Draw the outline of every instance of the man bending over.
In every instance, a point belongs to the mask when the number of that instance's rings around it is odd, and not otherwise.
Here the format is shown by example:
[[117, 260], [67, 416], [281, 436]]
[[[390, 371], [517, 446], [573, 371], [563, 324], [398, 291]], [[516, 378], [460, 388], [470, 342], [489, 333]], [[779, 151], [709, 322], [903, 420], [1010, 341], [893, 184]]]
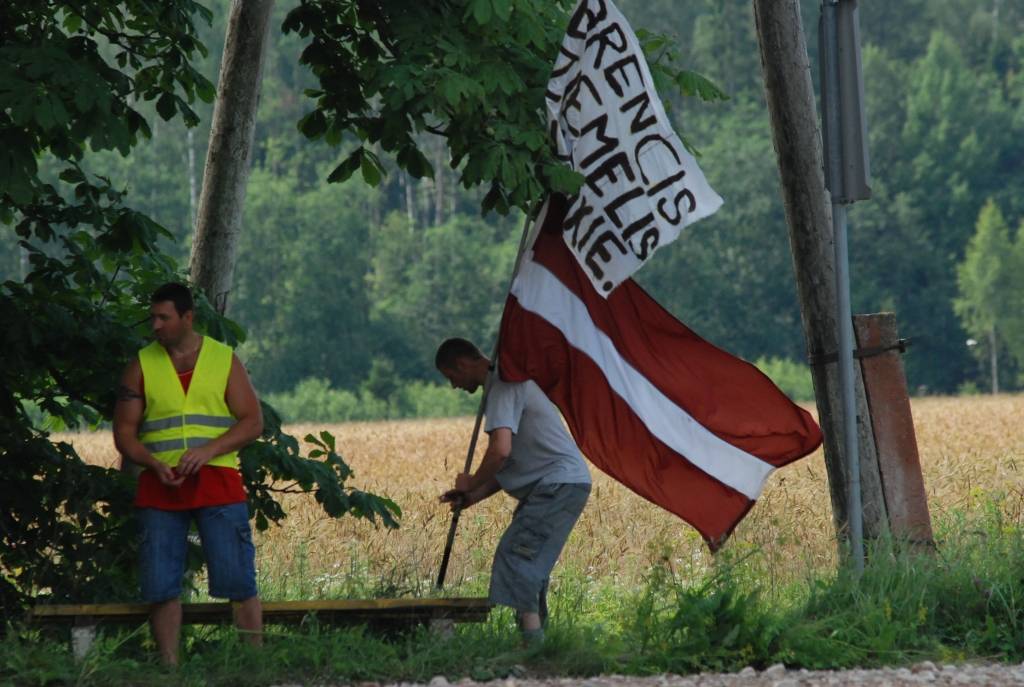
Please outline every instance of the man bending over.
[[509, 526], [500, 539], [493, 562], [489, 594], [490, 603], [513, 607], [518, 614], [520, 628], [527, 645], [542, 640], [547, 613], [546, 594], [552, 569], [589, 496], [591, 485], [590, 473], [574, 441], [564, 427], [557, 409], [534, 382], [503, 383], [485, 355], [470, 341], [454, 337], [441, 343], [434, 362], [453, 387], [472, 393], [481, 386], [489, 383], [485, 428], [489, 438], [485, 455], [475, 474], [458, 474], [454, 488], [442, 494], [441, 501], [452, 503], [452, 509], [469, 507], [503, 490], [519, 501]]

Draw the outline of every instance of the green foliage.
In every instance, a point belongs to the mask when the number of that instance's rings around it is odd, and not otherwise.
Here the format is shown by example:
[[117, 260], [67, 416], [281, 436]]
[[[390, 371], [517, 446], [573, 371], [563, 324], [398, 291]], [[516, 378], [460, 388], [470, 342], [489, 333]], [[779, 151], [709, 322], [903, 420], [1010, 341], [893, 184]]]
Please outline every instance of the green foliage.
[[416, 381], [404, 386], [396, 400], [399, 411], [399, 417], [419, 418], [473, 416], [477, 412], [480, 401], [477, 394], [456, 393], [446, 385]]
[[981, 361], [989, 358], [994, 343], [997, 354], [1004, 350], [1009, 354], [1009, 363], [1019, 370], [1024, 369], [1024, 344], [1021, 340], [1024, 335], [1024, 231], [1018, 230], [1014, 238], [999, 206], [991, 198], [980, 211], [974, 233], [969, 242], [962, 261], [957, 267], [958, 296], [953, 303], [954, 310], [960, 318], [966, 331], [979, 342], [975, 350]]
[[0, 640], [0, 680], [8, 681], [16, 678], [18, 683], [25, 685], [47, 685], [73, 682], [76, 672], [73, 665], [69, 662], [66, 649], [54, 641], [46, 641], [37, 633], [17, 633], [8, 628]]
[[[22, 257], [22, 279], [7, 279], [0, 287], [0, 344], [5, 354], [0, 376], [0, 489], [6, 498], [0, 518], [0, 605], [6, 619], [33, 597], [69, 602], [110, 601], [134, 597], [135, 536], [131, 521], [133, 484], [120, 471], [84, 464], [70, 444], [52, 441], [44, 423], [70, 429], [95, 426], [111, 418], [116, 382], [122, 368], [144, 342], [147, 296], [161, 283], [182, 278], [174, 260], [161, 252], [158, 243], [172, 234], [144, 214], [125, 206], [125, 191], [85, 169], [85, 152], [108, 150], [124, 155], [154, 131], [138, 108], [149, 100], [165, 120], [180, 113], [186, 124], [194, 124], [193, 98], [212, 99], [213, 87], [189, 62], [205, 52], [193, 22], [211, 14], [190, 0], [176, 0], [158, 5], [132, 0], [120, 3], [98, 1], [75, 7], [27, 3], [3, 8], [0, 34], [0, 222], [11, 229]], [[243, 469], [260, 526], [284, 515], [262, 478], [293, 479], [298, 490], [311, 491], [331, 516], [349, 514], [395, 526], [399, 511], [393, 502], [344, 487], [350, 473], [327, 434], [316, 440], [323, 444], [306, 458], [299, 455], [297, 442], [271, 421], [266, 439], [246, 449]], [[245, 339], [240, 326], [219, 316], [202, 297], [196, 305], [199, 328], [232, 346]]]
[[693, 71], [673, 69], [670, 63], [682, 61], [681, 50], [677, 43], [665, 35], [655, 33], [638, 27], [635, 31], [638, 40], [645, 54], [649, 56], [649, 66], [657, 89], [667, 94], [677, 90], [685, 96], [698, 96], [702, 100], [710, 102], [729, 99], [729, 95], [706, 77]]
[[778, 181], [772, 170], [776, 164], [767, 121], [760, 101], [734, 99], [729, 115], [693, 126], [693, 137], [701, 141], [701, 164], [713, 186], [726, 201], [716, 214], [688, 228], [669, 249], [661, 252], [637, 274], [637, 280], [659, 301], [709, 341], [750, 361], [762, 357], [801, 358], [804, 350], [792, 259], [786, 249], [788, 241], [783, 210], [777, 199]]
[[[1019, 165], [1002, 166], [992, 162], [1014, 152], [1012, 107], [999, 84], [1002, 74], [988, 66], [970, 65], [961, 29], [950, 26], [944, 30], [932, 28], [920, 55], [901, 63], [890, 56], [901, 46], [878, 46], [865, 55], [865, 81], [869, 112], [874, 198], [858, 206], [851, 215], [851, 255], [859, 255], [864, 276], [872, 286], [853, 298], [855, 307], [896, 309], [902, 328], [922, 346], [907, 358], [908, 376], [951, 391], [975, 368], [963, 341], [967, 338], [951, 305], [957, 294], [956, 266], [966, 247], [979, 208], [990, 195], [1002, 204], [1007, 174], [1020, 174]], [[858, 274], [856, 262], [851, 273]]]
[[888, 542], [878, 542], [871, 553], [875, 559], [862, 578], [845, 569], [831, 583], [814, 582], [810, 595], [797, 616], [808, 620], [788, 635], [787, 642], [794, 655], [807, 657], [800, 662], [811, 668], [830, 668], [836, 665], [838, 656], [844, 664], [890, 663], [905, 655], [942, 657], [947, 656], [1002, 655], [1013, 661], [1019, 654], [1024, 611], [1020, 603], [1022, 591], [1019, 572], [1024, 542], [1019, 527], [1007, 525], [991, 503], [989, 512], [972, 521], [956, 512], [941, 524], [936, 538], [941, 544], [938, 552], [929, 556], [908, 554], [904, 546]]
[[308, 93], [317, 100], [316, 108], [298, 123], [305, 136], [337, 145], [345, 135], [356, 136], [361, 143], [329, 176], [330, 181], [342, 181], [359, 169], [368, 183], [379, 183], [383, 168], [373, 149], [378, 148], [393, 155], [400, 168], [414, 177], [432, 177], [435, 172], [416, 139], [416, 133], [429, 131], [447, 137], [453, 169], [464, 163], [460, 176], [465, 187], [494, 182], [483, 206], [505, 212], [512, 206], [527, 208], [542, 191], [535, 171], [556, 165], [541, 121], [544, 87], [561, 33], [567, 3], [526, 2], [516, 4], [478, 0], [449, 6], [438, 3], [403, 2], [372, 8], [347, 0], [304, 1], [289, 14], [282, 28], [310, 40], [300, 59], [319, 77], [321, 87]]
[[379, 396], [366, 387], [357, 392], [332, 388], [328, 380], [321, 378], [309, 378], [302, 381], [290, 392], [283, 392], [267, 395], [267, 402], [277, 409], [287, 422], [319, 422], [332, 423], [371, 420], [465, 416], [475, 414], [479, 401], [477, 397], [454, 392], [449, 388], [434, 383], [405, 380], [387, 396]]
[[972, 381], [967, 381], [960, 385], [957, 390], [957, 395], [970, 396], [979, 395], [981, 392], [977, 384]]
[[[492, 183], [466, 188], [460, 182], [472, 156], [478, 176], [488, 167], [503, 176], [502, 160], [521, 161], [540, 117], [513, 122], [490, 112], [483, 126], [473, 117], [489, 104], [507, 103], [517, 113], [551, 68], [531, 44], [520, 52], [513, 31], [534, 17], [545, 51], [560, 38], [567, 2], [529, 15], [519, 3], [460, 1], [442, 18], [433, 2], [408, 10], [402, 2], [356, 17], [354, 2], [277, 4], [266, 63], [232, 315], [250, 334], [240, 352], [261, 392], [285, 392], [307, 377], [325, 378], [333, 388], [359, 395], [376, 357], [389, 360], [399, 381], [436, 379], [429, 360], [438, 336], [462, 332], [489, 342], [510, 265], [459, 260], [451, 279], [466, 286], [476, 273], [492, 303], [476, 297], [442, 333], [443, 318], [422, 327], [408, 297], [433, 313], [429, 290], [415, 282], [439, 280], [432, 270], [406, 275], [422, 245], [421, 232], [477, 213]], [[978, 363], [963, 342], [970, 336], [952, 306], [959, 294], [956, 275], [981, 207], [991, 197], [1014, 229], [1024, 215], [1024, 100], [1024, 10], [1013, 3], [969, 3], [962, 0], [877, 4], [861, 12], [873, 199], [851, 207], [850, 244], [853, 305], [856, 312], [896, 311], [901, 333], [916, 342], [905, 360], [910, 387], [950, 393], [978, 376]], [[800, 360], [806, 355], [763, 92], [754, 24], [745, 0], [622, 1], [618, 4], [639, 34], [677, 130], [701, 152], [701, 167], [726, 201], [719, 213], [695, 225], [638, 275], [659, 302], [712, 342], [743, 357]], [[128, 194], [130, 208], [168, 228], [154, 239], [161, 251], [181, 260], [190, 249], [189, 181], [201, 182], [209, 106], [199, 101], [189, 104], [202, 120], [190, 142], [181, 119], [162, 120], [157, 95], [110, 105], [111, 112], [133, 107], [151, 129], [148, 140], [141, 127], [128, 159], [112, 147], [75, 161], [90, 183]], [[212, 27], [199, 20], [196, 37], [210, 47], [207, 59], [193, 51], [189, 62], [211, 82], [216, 77], [227, 5], [211, 4]], [[23, 280], [30, 270], [29, 254], [10, 233], [0, 244], [0, 279]], [[686, 71], [703, 74], [731, 97], [704, 103], [678, 93]], [[46, 155], [34, 159], [40, 177], [70, 203], [75, 185], [59, 180], [66, 163]], [[514, 245], [521, 223], [491, 215], [474, 229], [497, 243]], [[411, 37], [405, 20], [395, 23], [403, 53], [393, 57], [376, 22], [405, 13], [424, 20]], [[358, 149], [352, 174], [380, 177], [373, 188], [358, 180], [327, 186], [323, 180]], [[322, 34], [347, 21], [363, 22], [345, 30], [377, 44], [382, 59], [359, 58], [369, 45]], [[562, 167], [529, 167], [526, 171], [557, 188], [579, 182]], [[424, 90], [445, 112], [424, 114], [424, 128], [400, 113], [429, 103], [416, 95]], [[338, 91], [360, 83], [343, 66], [380, 77], [347, 102]], [[470, 149], [454, 169], [446, 138], [430, 131], [450, 131]], [[1020, 360], [1024, 331], [1006, 321], [1005, 350]], [[4, 37], [15, 34], [13, 17], [44, 12], [22, 2], [0, 21]], [[33, 164], [0, 144], [0, 173]], [[19, 102], [38, 104], [51, 89], [37, 81]], [[293, 11], [330, 20], [305, 34]], [[398, 112], [392, 123], [399, 150], [384, 145], [383, 119]], [[115, 68], [116, 45], [98, 38], [96, 52]], [[306, 114], [321, 136], [307, 140], [294, 126]], [[430, 21], [452, 26], [446, 44], [433, 39]], [[504, 56], [510, 51], [533, 66], [524, 78]], [[813, 28], [819, 7], [802, 3], [803, 25]], [[1012, 388], [1014, 367], [1006, 364], [1001, 382]], [[414, 145], [424, 157], [400, 154], [404, 144]], [[355, 126], [346, 135], [334, 124], [345, 118]], [[60, 70], [43, 64], [41, 68], [62, 84]], [[78, 75], [93, 62], [85, 58], [73, 64]], [[276, 31], [290, 14], [294, 32]], [[312, 70], [298, 63], [308, 47]], [[519, 128], [490, 131], [499, 120]], [[30, 78], [6, 66], [18, 84]], [[111, 71], [80, 82], [98, 84]], [[492, 255], [482, 240], [471, 249]], [[813, 76], [817, 46], [810, 40]], [[334, 117], [336, 100], [345, 117]], [[1024, 292], [1014, 281], [1010, 294]]]
[[[307, 435], [304, 440], [314, 446], [306, 458], [301, 455], [299, 443], [295, 438], [282, 432], [280, 418], [272, 408], [263, 403], [264, 440], [249, 445], [240, 452], [241, 470], [248, 492], [250, 505], [254, 508], [257, 528], [264, 531], [269, 525], [269, 521], [278, 522], [286, 516], [284, 510], [274, 497], [276, 493], [311, 493], [329, 516], [337, 518], [350, 515], [377, 523], [378, 517], [383, 525], [390, 528], [398, 527], [398, 520], [401, 516], [401, 509], [391, 500], [345, 486], [345, 482], [353, 476], [353, 471], [336, 451], [335, 438], [327, 431]], [[283, 487], [278, 485], [287, 481], [293, 482]]]
[[360, 396], [350, 391], [331, 388], [331, 384], [327, 379], [312, 377], [300, 381], [292, 392], [284, 392], [267, 395], [267, 401], [280, 411], [282, 417], [288, 422], [338, 422], [377, 419], [382, 419], [388, 416], [386, 402], [369, 394]]
[[250, 367], [257, 388], [265, 391], [290, 389], [300, 379], [325, 376], [337, 385], [354, 389], [368, 374], [374, 347], [365, 279], [371, 238], [369, 220], [364, 210], [367, 190], [357, 185], [305, 187], [296, 174], [273, 174], [263, 169], [251, 174], [246, 211], [246, 229], [239, 244], [239, 276], [232, 314], [257, 334], [240, 352]]
[[[282, 29], [310, 40], [300, 59], [319, 79], [320, 87], [306, 92], [317, 104], [297, 125], [305, 136], [336, 146], [347, 136], [360, 143], [328, 176], [328, 182], [344, 181], [358, 170], [369, 185], [379, 185], [385, 168], [376, 151], [381, 150], [393, 156], [399, 167], [414, 178], [431, 178], [436, 174], [418, 135], [426, 132], [444, 137], [449, 150], [448, 162], [465, 188], [488, 187], [481, 204], [483, 212], [493, 209], [505, 215], [512, 207], [527, 211], [547, 192], [575, 193], [583, 178], [565, 168], [554, 155], [546, 132], [544, 95], [551, 68], [564, 33], [572, 3], [567, 0], [460, 0], [454, 3], [402, 1], [371, 7], [353, 0], [304, 0], [287, 16]], [[644, 46], [654, 58], [655, 81], [707, 99], [720, 99], [726, 96], [706, 78], [671, 65], [675, 53], [666, 38], [645, 33]]]
[[1013, 244], [1004, 266], [1007, 273], [1006, 294], [1004, 294], [1009, 306], [1004, 313], [1004, 329], [1006, 346], [1018, 366], [1018, 384], [1024, 386], [1024, 218], [1018, 226]]
[[781, 358], [760, 358], [754, 364], [775, 383], [787, 396], [796, 401], [813, 401], [815, 397], [810, 368], [805, 364]]
[[519, 236], [504, 227], [466, 216], [457, 217], [441, 225], [414, 232], [396, 215], [375, 236], [375, 252], [368, 277], [373, 303], [371, 317], [382, 330], [401, 340], [417, 343], [414, 359], [394, 361], [396, 369], [403, 373], [411, 368], [421, 375], [425, 372], [434, 380], [433, 357], [437, 345], [448, 336], [457, 335], [474, 340], [485, 347], [494, 339], [515, 259]]
[[[120, 598], [133, 586], [129, 574], [134, 540], [126, 519], [130, 509], [130, 488], [117, 472], [83, 464], [68, 444], [51, 442], [46, 432], [34, 427], [24, 400], [69, 428], [91, 425], [110, 415], [118, 369], [140, 343], [138, 321], [141, 296], [174, 274], [174, 264], [155, 251], [155, 244], [167, 231], [145, 216], [122, 205], [123, 195], [108, 180], [86, 174], [80, 164], [87, 146], [93, 150], [112, 149], [126, 155], [139, 138], [151, 135], [149, 125], [134, 106], [140, 101], [163, 99], [165, 115], [179, 110], [187, 120], [195, 117], [189, 105], [195, 96], [211, 97], [211, 85], [189, 65], [188, 58], [204, 50], [196, 39], [192, 16], [201, 10], [194, 3], [179, 0], [154, 13], [146, 2], [94, 3], [73, 13], [70, 7], [24, 4], [6, 9], [0, 33], [0, 221], [12, 226], [27, 266], [24, 281], [5, 281], [0, 288], [0, 314], [8, 324], [0, 333], [6, 361], [0, 376], [0, 457], [5, 458], [0, 487], [9, 497], [0, 522], [2, 532], [0, 602], [11, 613], [28, 595], [41, 594], [60, 599]], [[36, 160], [46, 152], [55, 162], [57, 174], [45, 181]]]
[[[686, 24], [679, 24], [689, 35], [678, 42], [689, 47], [688, 62], [702, 71], [734, 97], [742, 99], [757, 97], [761, 91], [759, 53], [757, 49], [755, 27], [749, 16], [749, 4], [732, 0], [714, 2], [703, 0], [695, 14]], [[656, 15], [650, 19], [652, 26], [661, 26], [662, 18]], [[669, 11], [677, 11], [676, 6]]]
[[1021, 294], [1013, 290], [1011, 284], [1012, 261], [1014, 257], [1009, 228], [998, 206], [990, 199], [982, 209], [977, 221], [975, 234], [970, 239], [962, 261], [957, 267], [957, 282], [959, 295], [953, 302], [953, 307], [967, 332], [982, 343], [974, 349], [984, 358], [989, 357], [993, 345], [1001, 348], [1003, 324], [1014, 318], [1019, 310]]
[[748, 665], [767, 666], [778, 648], [782, 625], [778, 616], [767, 613], [757, 593], [740, 589], [727, 568], [724, 574], [715, 574], [699, 585], [690, 586], [665, 565], [652, 568], [644, 590], [627, 606], [634, 611], [628, 618], [626, 641], [634, 662], [627, 672], [648, 672], [655, 666], [679, 674], [701, 671], [736, 671]]
[[333, 629], [310, 619], [300, 627], [267, 627], [270, 640], [260, 650], [247, 646], [231, 628], [208, 631], [184, 651], [182, 667], [171, 676], [151, 661], [142, 661], [138, 633], [107, 632], [83, 663], [74, 663], [66, 644], [13, 625], [0, 640], [0, 680], [25, 685], [73, 681], [79, 684], [277, 684], [283, 681], [352, 682], [425, 682], [440, 674], [454, 682], [463, 677], [482, 680], [529, 675], [559, 676], [688, 674], [784, 664], [789, 668], [828, 670], [910, 665], [927, 659], [939, 664], [998, 658], [1012, 664], [1024, 659], [1024, 581], [1019, 573], [1024, 562], [1024, 531], [1003, 515], [1007, 504], [994, 500], [972, 516], [953, 509], [936, 521], [937, 550], [912, 552], [905, 543], [877, 539], [869, 547], [869, 560], [863, 574], [809, 567], [806, 579], [769, 595], [759, 550], [737, 558], [728, 548], [718, 555], [711, 571], [696, 580], [678, 573], [667, 560], [655, 565], [640, 589], [589, 579], [576, 571], [560, 569], [553, 580], [552, 613], [545, 643], [540, 649], [520, 649], [511, 612], [497, 609], [485, 624], [458, 626], [453, 638], [442, 638], [423, 629], [383, 638], [361, 629]]
[[970, 334], [980, 337], [985, 336], [997, 323], [1006, 310], [1007, 280], [1005, 261], [1012, 251], [1008, 225], [998, 206], [990, 199], [981, 210], [975, 226], [975, 232], [968, 243], [963, 260], [957, 270], [957, 279], [960, 295], [954, 302], [954, 309], [964, 322], [965, 328]]

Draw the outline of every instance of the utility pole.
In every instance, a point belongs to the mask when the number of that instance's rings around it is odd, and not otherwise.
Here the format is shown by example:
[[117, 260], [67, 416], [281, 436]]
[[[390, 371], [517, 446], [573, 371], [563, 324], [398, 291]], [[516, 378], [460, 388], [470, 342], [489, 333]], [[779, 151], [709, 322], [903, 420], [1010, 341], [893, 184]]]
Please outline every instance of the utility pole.
[[993, 323], [989, 331], [990, 373], [991, 371], [991, 386], [992, 394], [995, 395], [999, 393], [998, 372], [998, 340], [996, 334], [996, 328]]
[[[857, 566], [863, 557], [853, 550], [854, 520], [862, 502], [873, 535], [879, 534], [886, 522], [885, 506], [866, 398], [858, 376], [841, 384], [838, 359], [849, 358], [852, 365], [852, 323], [848, 304], [841, 315], [839, 304], [840, 283], [846, 273], [838, 274], [836, 229], [826, 191], [822, 147], [799, 0], [753, 0], [766, 94], [778, 164], [805, 335], [823, 438], [835, 524], [851, 541], [851, 553]], [[853, 487], [856, 480], [862, 486], [858, 495]], [[841, 348], [840, 338], [848, 335], [847, 344]], [[853, 389], [853, 404], [848, 390]]]

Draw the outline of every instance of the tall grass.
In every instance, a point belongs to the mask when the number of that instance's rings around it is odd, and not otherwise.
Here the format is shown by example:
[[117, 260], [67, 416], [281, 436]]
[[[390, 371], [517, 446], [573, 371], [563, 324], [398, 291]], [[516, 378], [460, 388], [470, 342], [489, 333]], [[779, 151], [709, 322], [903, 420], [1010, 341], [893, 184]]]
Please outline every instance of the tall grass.
[[298, 628], [269, 627], [266, 648], [255, 652], [227, 629], [192, 628], [187, 634], [184, 666], [170, 675], [145, 657], [152, 651], [144, 632], [109, 634], [81, 665], [73, 662], [63, 644], [23, 630], [12, 630], [0, 644], [0, 680], [20, 684], [261, 684], [330, 681], [426, 681], [436, 675], [485, 679], [521, 674], [591, 675], [610, 672], [635, 675], [738, 670], [748, 665], [761, 669], [776, 663], [816, 669], [908, 664], [926, 660], [942, 663], [972, 659], [1019, 661], [1024, 657], [1024, 548], [1020, 522], [1009, 522], [1000, 514], [1006, 504], [991, 500], [978, 513], [949, 512], [938, 521], [939, 545], [935, 550], [913, 550], [904, 544], [887, 540], [872, 542], [865, 572], [811, 570], [779, 588], [763, 577], [764, 551], [717, 557], [706, 575], [695, 578], [680, 573], [668, 559], [647, 570], [637, 586], [596, 578], [570, 565], [563, 566], [552, 591], [553, 611], [546, 644], [532, 651], [520, 648], [510, 612], [497, 610], [485, 624], [460, 626], [448, 641], [421, 629], [383, 639], [358, 629], [332, 629], [310, 622]]
[[[480, 678], [510, 675], [522, 670], [566, 674], [686, 672], [761, 667], [779, 662], [813, 669], [971, 659], [1024, 659], [1024, 542], [1022, 538], [1024, 487], [1019, 468], [1024, 439], [1024, 398], [1004, 396], [914, 400], [915, 421], [937, 543], [935, 551], [913, 553], [896, 541], [873, 541], [866, 570], [860, 578], [840, 568], [821, 453], [779, 471], [723, 551], [712, 557], [691, 529], [597, 474], [593, 496], [562, 557], [552, 587], [553, 616], [545, 647], [532, 653], [519, 649], [509, 613], [496, 610], [486, 624], [461, 626], [447, 643], [423, 631], [385, 639], [357, 631], [321, 627], [275, 628], [261, 653], [239, 644], [230, 629], [192, 628], [188, 632], [187, 662], [175, 677], [167, 677], [149, 662], [149, 633], [110, 634], [90, 658], [94, 673], [72, 662], [63, 644], [14, 628], [0, 644], [0, 681], [45, 685], [47, 681], [129, 683], [236, 684], [244, 674], [246, 684], [302, 681], [423, 680], [439, 674]], [[258, 565], [263, 596], [270, 599], [356, 598], [429, 595], [449, 519], [437, 497], [462, 465], [471, 419], [351, 424], [332, 427], [363, 488], [389, 493], [406, 512], [403, 529], [391, 533], [360, 523], [330, 520], [308, 501], [291, 497], [287, 522], [258, 536]], [[511, 504], [499, 496], [464, 513], [445, 595], [484, 595], [492, 549], [510, 514]], [[115, 461], [107, 436], [71, 437], [93, 462]]]

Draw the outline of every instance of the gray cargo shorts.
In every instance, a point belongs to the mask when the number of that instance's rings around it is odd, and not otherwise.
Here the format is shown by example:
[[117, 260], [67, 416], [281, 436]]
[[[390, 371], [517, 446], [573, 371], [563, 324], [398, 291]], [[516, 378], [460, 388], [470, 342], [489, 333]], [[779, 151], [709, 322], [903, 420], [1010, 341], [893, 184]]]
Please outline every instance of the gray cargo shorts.
[[547, 616], [546, 595], [550, 574], [572, 529], [586, 504], [591, 488], [590, 484], [560, 483], [538, 485], [518, 504], [511, 522], [498, 544], [493, 563], [489, 594], [489, 603], [509, 606], [519, 611], [540, 613], [542, 620]]

